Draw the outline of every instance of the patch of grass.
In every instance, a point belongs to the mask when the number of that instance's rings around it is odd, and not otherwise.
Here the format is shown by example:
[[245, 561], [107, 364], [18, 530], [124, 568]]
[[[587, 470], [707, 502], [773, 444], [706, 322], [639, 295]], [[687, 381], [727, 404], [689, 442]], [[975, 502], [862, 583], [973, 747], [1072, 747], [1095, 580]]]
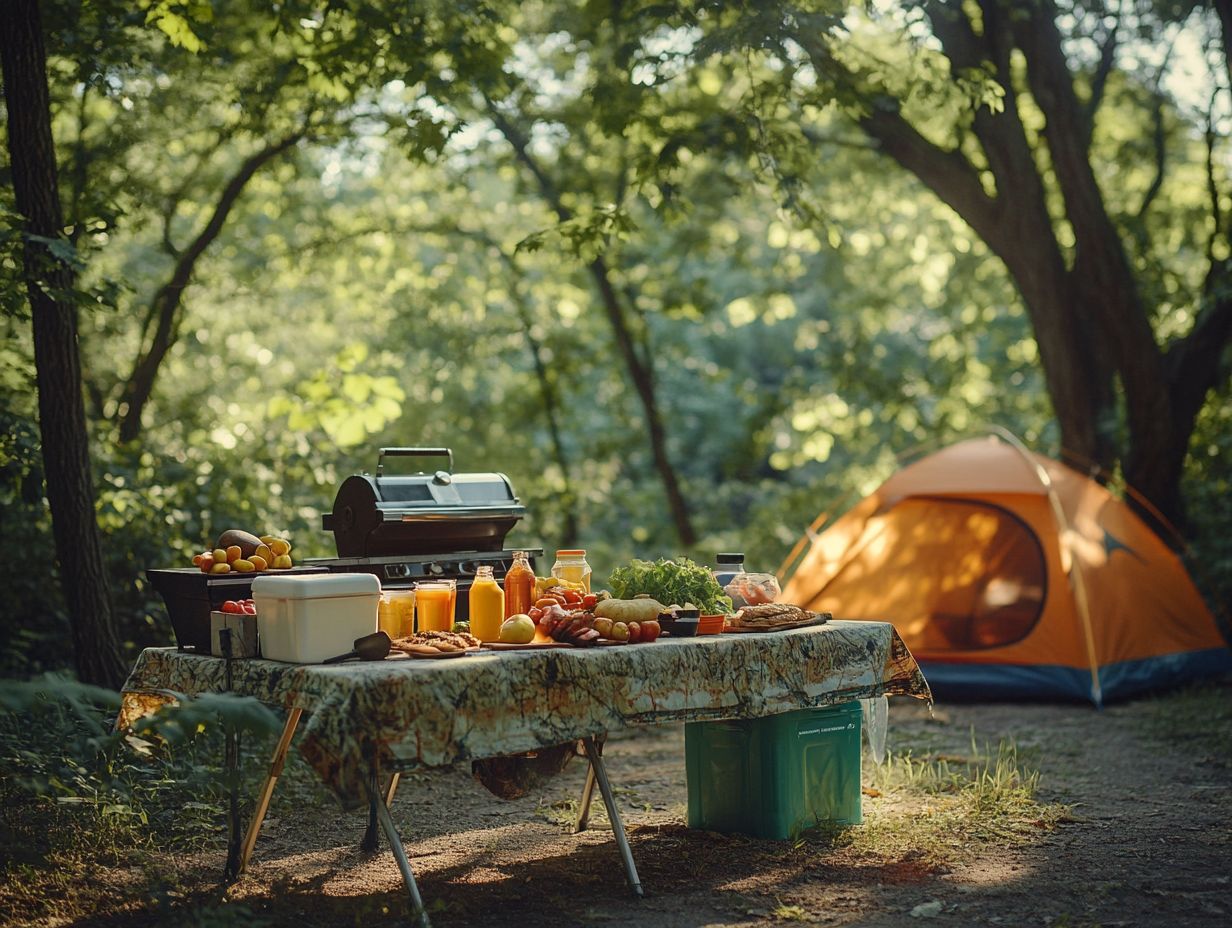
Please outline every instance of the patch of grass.
[[777, 920], [786, 921], [808, 922], [814, 920], [814, 916], [800, 905], [790, 905], [779, 903], [775, 908], [770, 911], [770, 917]]
[[889, 754], [883, 765], [865, 764], [864, 827], [813, 831], [801, 841], [882, 857], [910, 855], [934, 866], [975, 855], [982, 845], [1020, 843], [1054, 827], [1068, 810], [1062, 805], [1041, 803], [1035, 798], [1041, 775], [1023, 761], [1014, 742], [1002, 740], [995, 747], [977, 744], [973, 736], [968, 752], [961, 755], [935, 753], [917, 757], [910, 751]]
[[[558, 827], [572, 827], [576, 819], [579, 806], [579, 800], [575, 798], [563, 798], [549, 802], [543, 799], [539, 802], [534, 811], [535, 815]], [[597, 794], [591, 804], [589, 819], [593, 823], [600, 819], [606, 822], [606, 811]]]

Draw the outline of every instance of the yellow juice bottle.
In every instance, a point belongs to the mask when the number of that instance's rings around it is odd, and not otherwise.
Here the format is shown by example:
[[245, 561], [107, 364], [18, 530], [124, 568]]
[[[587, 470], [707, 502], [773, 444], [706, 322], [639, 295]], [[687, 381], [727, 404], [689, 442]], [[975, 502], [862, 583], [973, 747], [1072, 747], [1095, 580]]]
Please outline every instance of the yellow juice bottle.
[[485, 565], [477, 568], [475, 577], [469, 593], [469, 617], [471, 633], [482, 641], [486, 642], [499, 640], [500, 628], [504, 620], [504, 592], [493, 576], [492, 566]]

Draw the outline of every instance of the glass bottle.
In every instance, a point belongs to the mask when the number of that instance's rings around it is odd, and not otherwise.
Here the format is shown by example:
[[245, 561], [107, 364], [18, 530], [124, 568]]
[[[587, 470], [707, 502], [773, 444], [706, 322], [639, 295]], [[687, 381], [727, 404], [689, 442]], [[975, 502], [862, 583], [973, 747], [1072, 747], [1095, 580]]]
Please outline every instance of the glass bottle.
[[514, 555], [514, 561], [504, 579], [504, 618], [519, 614], [526, 614], [534, 604], [535, 574], [530, 566], [528, 552], [518, 550]]
[[504, 605], [504, 593], [494, 578], [492, 565], [482, 565], [477, 568], [474, 580], [469, 591], [469, 618], [471, 634], [485, 642], [499, 640], [500, 628], [505, 618]]
[[591, 568], [586, 559], [586, 553], [584, 549], [564, 549], [556, 551], [556, 561], [551, 570], [551, 575], [559, 579], [582, 584], [588, 594], [591, 590]]

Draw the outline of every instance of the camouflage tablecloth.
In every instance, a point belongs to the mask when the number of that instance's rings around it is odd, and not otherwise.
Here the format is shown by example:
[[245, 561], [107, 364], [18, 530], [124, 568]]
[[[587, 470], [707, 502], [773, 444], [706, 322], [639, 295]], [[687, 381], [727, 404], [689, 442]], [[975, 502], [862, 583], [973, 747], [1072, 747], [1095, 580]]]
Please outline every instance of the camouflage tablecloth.
[[[820, 626], [773, 633], [724, 635], [659, 641], [654, 644], [581, 649], [481, 652], [450, 660], [392, 660], [341, 665], [298, 665], [262, 660], [234, 660], [231, 690], [281, 708], [299, 707], [309, 714], [299, 748], [345, 806], [359, 802], [372, 759], [394, 769], [450, 765], [461, 761], [519, 753], [597, 735], [637, 724], [756, 717], [884, 694], [930, 698], [929, 687], [905, 645], [889, 623], [836, 621]], [[165, 648], [143, 650], [125, 686], [122, 722], [150, 710], [172, 694], [193, 695], [226, 690], [224, 660]]]

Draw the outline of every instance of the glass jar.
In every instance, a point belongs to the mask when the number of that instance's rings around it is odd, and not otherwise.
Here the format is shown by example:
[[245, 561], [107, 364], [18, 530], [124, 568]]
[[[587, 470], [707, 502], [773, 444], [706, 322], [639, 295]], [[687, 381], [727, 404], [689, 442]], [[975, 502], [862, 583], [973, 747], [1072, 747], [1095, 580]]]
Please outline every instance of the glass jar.
[[551, 571], [551, 575], [559, 579], [575, 583], [581, 583], [588, 594], [591, 590], [591, 568], [586, 559], [586, 553], [584, 549], [563, 549], [556, 552], [556, 560]]
[[718, 585], [722, 588], [726, 587], [735, 576], [745, 572], [744, 561], [744, 554], [740, 552], [717, 553], [715, 558], [716, 566], [712, 572]]
[[415, 592], [410, 589], [390, 589], [381, 592], [378, 607], [378, 628], [387, 633], [391, 639], [411, 636], [414, 632]]
[[421, 581], [415, 584], [415, 604], [417, 619], [417, 631], [450, 631], [454, 621], [456, 594], [456, 580], [447, 580]]
[[514, 555], [514, 561], [504, 579], [505, 604], [504, 609], [505, 618], [519, 614], [526, 614], [534, 604], [535, 582], [536, 578], [533, 570], [530, 566], [528, 552], [518, 550]]

